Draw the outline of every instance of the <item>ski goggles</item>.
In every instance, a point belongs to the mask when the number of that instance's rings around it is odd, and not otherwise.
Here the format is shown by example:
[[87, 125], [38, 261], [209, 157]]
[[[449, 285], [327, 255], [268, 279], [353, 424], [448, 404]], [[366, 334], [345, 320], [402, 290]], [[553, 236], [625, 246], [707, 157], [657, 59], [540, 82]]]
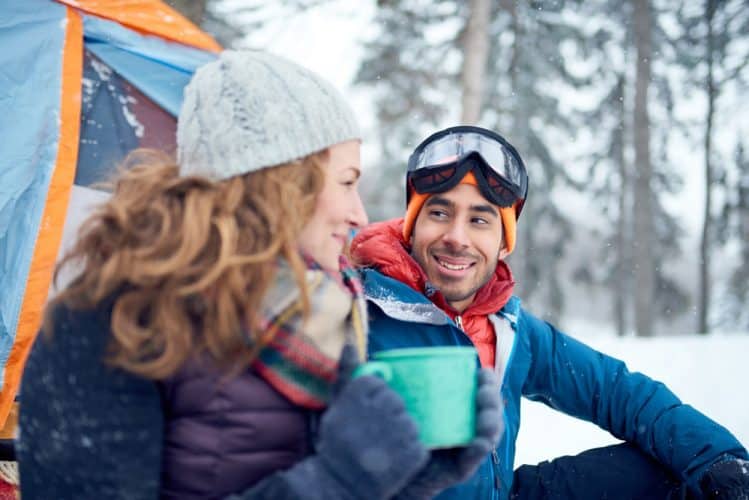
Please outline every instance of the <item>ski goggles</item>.
[[407, 176], [407, 203], [413, 191], [422, 194], [430, 194], [448, 191], [457, 185], [469, 171], [473, 171], [482, 195], [491, 202], [501, 207], [509, 207], [517, 203], [516, 215], [519, 216], [527, 196], [528, 184], [527, 172], [518, 151], [501, 136], [489, 130], [473, 126], [457, 126], [443, 130], [432, 135], [420, 143], [409, 158]]

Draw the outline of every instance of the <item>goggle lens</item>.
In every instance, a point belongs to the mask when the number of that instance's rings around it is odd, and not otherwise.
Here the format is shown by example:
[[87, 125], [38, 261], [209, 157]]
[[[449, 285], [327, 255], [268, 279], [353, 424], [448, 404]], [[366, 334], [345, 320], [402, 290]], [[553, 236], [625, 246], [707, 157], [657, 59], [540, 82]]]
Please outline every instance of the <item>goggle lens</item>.
[[421, 171], [416, 175], [412, 176], [411, 181], [413, 187], [417, 192], [424, 193], [429, 192], [436, 187], [438, 188], [447, 184], [456, 176], [457, 168], [454, 166], [448, 166]]

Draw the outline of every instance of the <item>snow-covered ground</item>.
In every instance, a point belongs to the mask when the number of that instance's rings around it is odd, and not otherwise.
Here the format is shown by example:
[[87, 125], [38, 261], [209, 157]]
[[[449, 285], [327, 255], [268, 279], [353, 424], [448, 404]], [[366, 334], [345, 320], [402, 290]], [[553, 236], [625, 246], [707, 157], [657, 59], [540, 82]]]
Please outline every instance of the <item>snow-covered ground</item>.
[[[730, 430], [744, 446], [749, 446], [749, 335], [745, 334], [723, 334], [676, 336], [649, 338], [618, 338], [614, 336], [589, 336], [577, 338], [598, 350], [624, 360], [631, 371], [638, 371], [663, 382], [677, 394], [683, 402], [690, 404]], [[533, 464], [562, 455], [574, 454], [589, 448], [616, 443], [617, 439], [594, 425], [566, 416], [543, 405], [523, 399], [521, 425], [517, 445], [516, 465]]]

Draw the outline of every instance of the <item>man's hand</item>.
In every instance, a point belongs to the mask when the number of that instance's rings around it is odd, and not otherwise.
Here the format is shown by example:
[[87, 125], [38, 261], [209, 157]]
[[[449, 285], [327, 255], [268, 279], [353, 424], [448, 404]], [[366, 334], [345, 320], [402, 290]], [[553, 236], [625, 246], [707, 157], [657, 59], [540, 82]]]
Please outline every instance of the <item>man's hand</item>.
[[738, 459], [731, 459], [718, 462], [709, 467], [702, 476], [699, 482], [700, 487], [705, 499], [736, 500], [749, 500], [749, 461]]

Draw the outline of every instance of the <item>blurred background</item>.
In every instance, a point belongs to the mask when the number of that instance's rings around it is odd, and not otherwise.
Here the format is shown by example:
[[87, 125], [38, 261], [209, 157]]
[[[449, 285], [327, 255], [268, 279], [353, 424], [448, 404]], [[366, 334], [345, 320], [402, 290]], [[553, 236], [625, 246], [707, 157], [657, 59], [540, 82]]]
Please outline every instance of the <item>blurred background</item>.
[[520, 221], [518, 251], [509, 259], [526, 307], [573, 334], [635, 336], [749, 333], [749, 125], [749, 3], [744, 0], [588, 0], [584, 1], [442, 0], [278, 0], [171, 0], [167, 1], [227, 47], [257, 48], [283, 55], [327, 76], [349, 97], [365, 128], [363, 195], [372, 221], [399, 216], [404, 212], [404, 172], [408, 154], [421, 139], [437, 129], [460, 123], [478, 124], [498, 131], [520, 150], [530, 174], [529, 198]]

